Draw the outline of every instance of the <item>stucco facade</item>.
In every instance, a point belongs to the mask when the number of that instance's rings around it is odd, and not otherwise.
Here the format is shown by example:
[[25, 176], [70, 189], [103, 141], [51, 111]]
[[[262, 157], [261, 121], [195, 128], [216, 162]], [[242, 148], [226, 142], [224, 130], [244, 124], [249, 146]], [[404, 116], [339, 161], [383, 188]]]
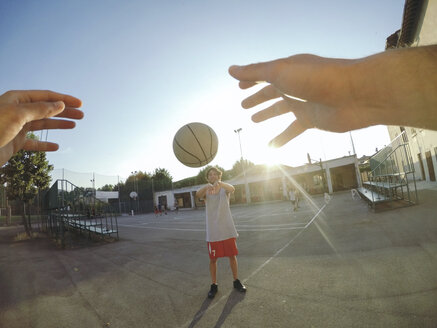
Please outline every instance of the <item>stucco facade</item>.
[[[436, 181], [437, 169], [437, 132], [429, 130], [406, 127], [392, 126], [388, 126], [388, 130], [391, 140], [395, 139], [405, 129], [411, 153], [416, 173], [416, 178], [432, 182]], [[399, 30], [400, 38], [402, 38], [402, 34], [408, 33], [412, 33], [413, 37], [409, 45], [410, 47], [425, 46], [437, 43], [437, 1], [431, 0], [423, 1], [420, 14], [414, 24], [411, 24], [407, 27], [414, 30], [407, 31]], [[406, 10], [404, 13], [403, 23], [412, 18]]]
[[[287, 193], [288, 188], [297, 185], [309, 194], [317, 194], [325, 192], [331, 193], [336, 191], [347, 190], [361, 186], [361, 177], [359, 173], [357, 157], [354, 155], [325, 161], [320, 163], [307, 164], [297, 167], [291, 167], [283, 165], [273, 166], [272, 167], [261, 165], [250, 168], [246, 173], [246, 178], [242, 175], [236, 177], [230, 180], [226, 181], [234, 186], [236, 190], [231, 196], [231, 203], [238, 204], [247, 202], [245, 183], [246, 181], [250, 192], [250, 196], [249, 203], [279, 200], [283, 200], [288, 198]], [[176, 201], [179, 208], [195, 208], [204, 206], [204, 203], [195, 197], [195, 193], [203, 185], [197, 185], [183, 188], [158, 192], [154, 193], [154, 204], [167, 204], [169, 209], [174, 209]]]

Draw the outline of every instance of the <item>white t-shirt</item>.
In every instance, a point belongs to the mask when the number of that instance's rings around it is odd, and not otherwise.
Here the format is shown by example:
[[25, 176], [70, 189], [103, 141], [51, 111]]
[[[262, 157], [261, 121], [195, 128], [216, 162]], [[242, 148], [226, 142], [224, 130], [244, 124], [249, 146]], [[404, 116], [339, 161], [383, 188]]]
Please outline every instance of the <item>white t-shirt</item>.
[[217, 194], [206, 194], [206, 241], [211, 242], [224, 240], [238, 236], [231, 213], [229, 203], [229, 194], [221, 187]]
[[289, 198], [291, 201], [295, 201], [296, 197], [295, 196], [295, 192], [292, 190], [290, 190], [289, 193]]

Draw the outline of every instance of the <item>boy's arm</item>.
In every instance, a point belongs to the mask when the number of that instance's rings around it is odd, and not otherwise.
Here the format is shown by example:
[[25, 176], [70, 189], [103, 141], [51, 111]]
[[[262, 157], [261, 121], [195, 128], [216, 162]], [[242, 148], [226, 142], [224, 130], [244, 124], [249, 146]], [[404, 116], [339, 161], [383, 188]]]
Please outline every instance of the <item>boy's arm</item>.
[[233, 193], [235, 190], [234, 186], [231, 185], [227, 183], [225, 183], [221, 181], [218, 182], [220, 187], [224, 189], [225, 189], [225, 191], [229, 193]]
[[211, 184], [208, 184], [204, 186], [198, 190], [197, 189], [196, 196], [197, 198], [202, 199], [205, 197], [206, 193], [207, 192], [210, 187], [211, 189]]

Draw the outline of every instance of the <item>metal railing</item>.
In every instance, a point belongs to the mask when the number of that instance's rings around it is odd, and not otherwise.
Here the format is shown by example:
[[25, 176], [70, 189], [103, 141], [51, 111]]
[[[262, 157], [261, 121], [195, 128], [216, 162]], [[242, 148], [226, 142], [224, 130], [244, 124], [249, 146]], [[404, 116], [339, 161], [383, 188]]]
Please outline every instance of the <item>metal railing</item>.
[[119, 238], [118, 231], [118, 227], [117, 212], [109, 205], [96, 198], [93, 190], [78, 187], [66, 180], [60, 179], [54, 183], [46, 195], [45, 203], [47, 211], [47, 221], [45, 224], [47, 232], [54, 236], [56, 239], [60, 240], [63, 247], [65, 246], [65, 235], [67, 231], [77, 232], [81, 235], [86, 235], [90, 238], [94, 235], [98, 236], [103, 239], [107, 236], [115, 235], [117, 240]]
[[[368, 181], [362, 184], [369, 191], [368, 195], [366, 191], [366, 198], [370, 200], [374, 209], [377, 203], [396, 201], [405, 201], [406, 205], [411, 205], [417, 203], [417, 192], [414, 167], [408, 143], [405, 142], [405, 130], [387, 146], [369, 159], [371, 171], [368, 175]], [[410, 185], [411, 181], [413, 184], [414, 194]]]

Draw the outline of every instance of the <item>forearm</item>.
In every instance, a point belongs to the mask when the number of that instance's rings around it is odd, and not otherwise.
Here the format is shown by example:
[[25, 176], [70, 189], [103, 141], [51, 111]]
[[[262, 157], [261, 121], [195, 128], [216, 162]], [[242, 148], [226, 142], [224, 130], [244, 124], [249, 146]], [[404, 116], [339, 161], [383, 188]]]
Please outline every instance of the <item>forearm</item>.
[[196, 196], [197, 198], [201, 199], [205, 197], [207, 191], [210, 186], [208, 183], [207, 185], [206, 185], [198, 190], [197, 189]]
[[370, 125], [378, 124], [410, 126], [437, 130], [437, 45], [422, 47], [391, 50], [358, 60], [351, 67], [352, 90], [353, 101], [358, 104], [358, 108], [369, 108], [363, 114], [363, 120], [368, 120]]
[[231, 185], [220, 181], [220, 187], [224, 189], [226, 189], [224, 190], [230, 193], [233, 193], [235, 190], [234, 186]]

